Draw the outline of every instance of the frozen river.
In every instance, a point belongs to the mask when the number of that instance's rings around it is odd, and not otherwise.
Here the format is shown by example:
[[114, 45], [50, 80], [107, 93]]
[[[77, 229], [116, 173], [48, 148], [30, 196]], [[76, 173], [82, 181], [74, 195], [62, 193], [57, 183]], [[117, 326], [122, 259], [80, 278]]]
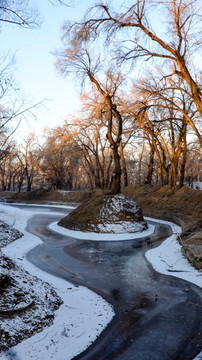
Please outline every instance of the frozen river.
[[[112, 320], [97, 339], [86, 351], [75, 357], [75, 359], [115, 359], [124, 360], [128, 359], [149, 360], [161, 359], [168, 360], [191, 360], [197, 355], [202, 329], [202, 289], [186, 281], [157, 273], [146, 259], [145, 252], [152, 247], [152, 240], [167, 238], [171, 233], [170, 226], [153, 222], [155, 230], [152, 235], [139, 239], [116, 241], [94, 241], [82, 240], [56, 233], [49, 228], [50, 223], [61, 218], [60, 209], [53, 209], [55, 214], [47, 213], [48, 208], [44, 207], [44, 214], [38, 214], [36, 205], [34, 209], [36, 213], [28, 222], [27, 231], [41, 238], [42, 243], [33, 249], [27, 254], [28, 260], [43, 270], [77, 285], [83, 285], [100, 295], [114, 307], [115, 315]], [[29, 207], [33, 212], [33, 207]]]

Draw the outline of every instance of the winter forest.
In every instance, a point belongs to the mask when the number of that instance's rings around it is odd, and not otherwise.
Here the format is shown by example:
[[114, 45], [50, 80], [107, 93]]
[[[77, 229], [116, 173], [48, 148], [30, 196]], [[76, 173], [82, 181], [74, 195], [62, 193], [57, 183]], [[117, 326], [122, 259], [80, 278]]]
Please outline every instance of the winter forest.
[[[194, 180], [202, 181], [201, 164], [201, 117], [202, 113], [201, 86], [201, 0], [144, 0], [119, 2], [104, 2], [96, 3], [85, 13], [80, 15], [80, 22], [72, 22], [68, 17], [68, 7], [72, 5], [69, 1], [56, 1], [67, 13], [67, 20], [62, 29], [61, 49], [55, 50], [55, 71], [67, 81], [75, 82], [80, 92], [80, 107], [75, 115], [64, 120], [63, 125], [45, 129], [41, 135], [32, 133], [20, 143], [15, 134], [20, 123], [31, 117], [35, 118], [35, 111], [41, 104], [26, 105], [26, 101], [20, 98], [15, 83], [15, 66], [12, 58], [1, 58], [0, 65], [0, 187], [2, 191], [29, 191], [36, 188], [74, 190], [89, 188], [108, 188], [116, 195], [124, 186], [138, 184], [155, 184], [175, 186], [192, 185]], [[37, 12], [32, 12], [31, 1], [21, 0], [13, 2], [9, 0], [1, 0], [0, 5], [0, 23], [2, 27], [5, 22], [10, 26], [31, 27], [41, 26]]]

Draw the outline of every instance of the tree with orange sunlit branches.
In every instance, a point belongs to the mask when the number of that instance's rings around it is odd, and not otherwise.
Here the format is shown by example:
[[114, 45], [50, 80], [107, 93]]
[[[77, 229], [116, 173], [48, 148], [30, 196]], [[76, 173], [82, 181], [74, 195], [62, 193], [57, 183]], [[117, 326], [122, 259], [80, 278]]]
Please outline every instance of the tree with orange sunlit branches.
[[[105, 37], [109, 44], [110, 39], [117, 40], [116, 56], [120, 62], [133, 61], [141, 58], [147, 60], [157, 61], [166, 68], [168, 77], [176, 76], [187, 83], [189, 90], [189, 95], [194, 101], [197, 107], [199, 113], [202, 117], [202, 93], [200, 88], [198, 75], [200, 71], [196, 69], [192, 59], [201, 47], [201, 13], [200, 0], [193, 1], [191, 0], [139, 0], [127, 7], [125, 4], [116, 11], [111, 5], [103, 2], [91, 8], [80, 22], [67, 23], [64, 29], [65, 36], [70, 33], [73, 41], [76, 41], [79, 46], [84, 43], [99, 39], [99, 36]], [[162, 26], [164, 26], [164, 34], [162, 31]], [[158, 16], [153, 20], [154, 15]]]

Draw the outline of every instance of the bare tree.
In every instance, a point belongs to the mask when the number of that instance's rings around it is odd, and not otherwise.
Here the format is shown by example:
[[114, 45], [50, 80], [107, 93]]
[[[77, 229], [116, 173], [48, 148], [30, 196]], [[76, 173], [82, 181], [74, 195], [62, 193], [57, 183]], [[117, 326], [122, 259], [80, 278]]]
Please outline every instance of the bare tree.
[[106, 122], [103, 115], [106, 111], [106, 106], [100, 94], [94, 91], [90, 94], [83, 94], [82, 99], [83, 105], [81, 111], [78, 116], [73, 118], [68, 123], [66, 120], [64, 127], [69, 133], [73, 143], [74, 143], [79, 147], [84, 167], [89, 178], [92, 188], [96, 187], [107, 188], [109, 184], [109, 169], [111, 166], [111, 152], [109, 148], [109, 144], [106, 137], [107, 129]]
[[39, 167], [38, 168], [39, 162], [38, 155], [37, 151], [36, 151], [38, 147], [37, 140], [34, 133], [30, 133], [26, 140], [25, 140], [23, 145], [21, 147], [21, 155], [19, 158], [21, 162], [22, 166], [24, 166], [24, 176], [26, 180], [26, 191], [31, 191], [32, 186], [34, 179], [34, 178]]
[[120, 192], [121, 184], [121, 168], [119, 150], [120, 144], [122, 137], [122, 128], [123, 122], [122, 117], [116, 102], [116, 94], [123, 81], [123, 77], [121, 73], [114, 73], [111, 66], [105, 71], [106, 65], [104, 69], [103, 69], [100, 57], [91, 56], [93, 52], [86, 48], [78, 47], [76, 41], [71, 41], [66, 49], [62, 53], [58, 54], [57, 68], [62, 74], [66, 75], [70, 73], [73, 73], [80, 76], [83, 83], [87, 78], [97, 91], [102, 96], [105, 103], [105, 111], [104, 115], [106, 120], [107, 128], [107, 136], [113, 155], [114, 166], [113, 177], [112, 192], [116, 194], [116, 193]]
[[[191, 57], [201, 47], [200, 10], [200, 1], [184, 0], [161, 0], [163, 1], [138, 0], [131, 6], [126, 9], [123, 5], [124, 11], [117, 12], [108, 5], [102, 3], [92, 8], [80, 23], [67, 24], [66, 29], [70, 29], [74, 36], [80, 43], [87, 41], [91, 38], [97, 38], [100, 33], [105, 34], [108, 40], [115, 35], [121, 30], [124, 41], [122, 45], [119, 49], [118, 58], [124, 60], [133, 60], [142, 57], [146, 58], [147, 60], [151, 58], [161, 60], [168, 64], [167, 71], [167, 76], [171, 77], [176, 74], [180, 79], [185, 80], [189, 88], [189, 94], [196, 104], [198, 111], [202, 116], [202, 107], [201, 92], [197, 77], [195, 73], [195, 68], [191, 62]], [[159, 34], [152, 28], [152, 24], [150, 20], [150, 11], [156, 7], [160, 7], [162, 18], [163, 15], [168, 27], [165, 39], [159, 30]], [[130, 28], [130, 32], [126, 31]]]
[[146, 182], [151, 183], [151, 179], [154, 165], [155, 155], [159, 163], [159, 173], [161, 181], [161, 185], [169, 183], [169, 174], [171, 174], [170, 181], [171, 186], [176, 185], [178, 178], [182, 187], [184, 179], [184, 171], [186, 163], [187, 135], [187, 131], [188, 119], [194, 123], [194, 117], [196, 113], [192, 107], [194, 102], [179, 88], [173, 87], [167, 87], [159, 89], [157, 81], [151, 83], [147, 78], [139, 85], [135, 83], [133, 91], [133, 101], [131, 98], [127, 104], [129, 116], [133, 116], [133, 121], [136, 131], [143, 130], [143, 136], [149, 145], [150, 149], [150, 159], [148, 165], [148, 174]]
[[[153, 118], [156, 129], [157, 131], [157, 124], [162, 123], [164, 132], [160, 131], [158, 137], [166, 152], [172, 170], [171, 185], [176, 185], [179, 164], [181, 163], [180, 176], [179, 182], [182, 187], [184, 180], [184, 174], [186, 163], [187, 137], [187, 131], [193, 130], [199, 141], [199, 144], [202, 145], [200, 133], [201, 124], [200, 123], [200, 117], [197, 111], [194, 101], [189, 96], [186, 83], [178, 80], [174, 85], [173, 80], [158, 82], [156, 79], [151, 81], [144, 81], [140, 88], [146, 96], [146, 102], [142, 105], [142, 109], [153, 107], [155, 109], [155, 114]], [[156, 113], [160, 112], [160, 118]]]
[[41, 157], [40, 170], [43, 177], [47, 185], [55, 189], [62, 189], [71, 190], [76, 188], [77, 184], [77, 173], [79, 173], [80, 161], [80, 157], [75, 146], [71, 140], [69, 135], [64, 127], [58, 127], [48, 131], [44, 129], [44, 137], [45, 141], [42, 147], [41, 152]]
[[[29, 0], [1, 0], [0, 5], [0, 22], [4, 22], [20, 26], [20, 27], [29, 28], [38, 27], [41, 23], [42, 21], [39, 14], [39, 9], [35, 6], [33, 5], [33, 1]], [[48, 1], [53, 5], [61, 5], [70, 6], [74, 3], [68, 0], [46, 0]]]
[[201, 149], [198, 143], [194, 141], [191, 141], [190, 144], [187, 144], [187, 158], [186, 165], [185, 169], [183, 169], [185, 172], [185, 180], [188, 185], [192, 187], [193, 187], [193, 182], [196, 181], [202, 181], [202, 164]]
[[[196, 105], [194, 101], [190, 96], [188, 88], [186, 82], [180, 79], [176, 79], [164, 77], [160, 70], [160, 75], [149, 74], [140, 81], [139, 84], [134, 84], [138, 89], [140, 98], [139, 105], [140, 109], [142, 106], [142, 111], [150, 107], [158, 107], [162, 109], [168, 110], [175, 113], [180, 121], [182, 121], [192, 129], [197, 137], [200, 144], [202, 147], [201, 128], [201, 117], [198, 112]], [[142, 94], [144, 94], [144, 99], [142, 102]]]
[[8, 0], [2, 0], [0, 4], [0, 22], [4, 22], [17, 25], [23, 27], [35, 27], [39, 25], [40, 21], [39, 22], [39, 17], [38, 10], [30, 4], [30, 0], [14, 0], [16, 1]]

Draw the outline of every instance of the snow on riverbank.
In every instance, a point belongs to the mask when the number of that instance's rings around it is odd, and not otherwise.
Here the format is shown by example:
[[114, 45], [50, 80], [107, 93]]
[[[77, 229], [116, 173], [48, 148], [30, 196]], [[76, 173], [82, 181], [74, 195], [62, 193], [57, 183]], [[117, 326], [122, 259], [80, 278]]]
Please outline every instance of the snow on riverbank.
[[[181, 251], [181, 247], [176, 237], [181, 234], [181, 228], [173, 223], [161, 220], [156, 220], [159, 222], [164, 224], [168, 224], [172, 227], [173, 234], [168, 238], [159, 246], [146, 252], [146, 256], [147, 260], [151, 263], [154, 269], [160, 273], [167, 275], [171, 275], [188, 281], [202, 288], [202, 273], [193, 267], [188, 261]], [[194, 360], [202, 360], [202, 351], [198, 354]], [[155, 220], [150, 218], [146, 218], [146, 220]]]
[[[61, 234], [73, 237], [74, 238], [86, 240], [101, 241], [115, 241], [128, 240], [136, 238], [140, 238], [151, 235], [152, 234], [154, 230], [154, 226], [150, 225], [149, 225], [147, 230], [139, 232], [131, 233], [130, 232], [126, 233], [117, 233], [120, 228], [119, 226], [113, 225], [113, 233], [105, 233], [87, 232], [83, 232], [72, 230], [70, 230], [60, 226], [59, 227], [55, 221], [54, 223], [53, 223], [49, 226], [51, 230], [53, 230], [60, 233]], [[124, 226], [126, 226], [126, 222], [125, 221]]]
[[[38, 238], [28, 233], [24, 230], [28, 219], [32, 216], [34, 212], [22, 210], [4, 205], [0, 205], [0, 219], [24, 233], [22, 238], [10, 244], [3, 250], [4, 254], [12, 259], [27, 270], [31, 274], [36, 276], [52, 285], [58, 294], [64, 301], [63, 305], [56, 311], [55, 316], [54, 324], [50, 327], [45, 328], [42, 332], [37, 334], [14, 347], [7, 352], [0, 355], [0, 359], [6, 360], [8, 359], [25, 360], [29, 359], [36, 360], [67, 360], [72, 358], [89, 346], [112, 318], [114, 314], [112, 308], [100, 297], [83, 287], [76, 287], [64, 280], [57, 278], [38, 269], [27, 261], [25, 255], [32, 248], [41, 243]], [[181, 252], [177, 237], [181, 230], [180, 228], [173, 224], [169, 223], [175, 233], [166, 240], [158, 247], [148, 251], [146, 256], [156, 270], [162, 273], [183, 278], [196, 284], [202, 288], [202, 274], [191, 266]], [[122, 240], [129, 238], [122, 234], [107, 235], [108, 240]], [[71, 232], [54, 224], [50, 227], [56, 231], [61, 232], [68, 235], [73, 236]], [[93, 233], [92, 240], [106, 240], [106, 235], [98, 234], [97, 239]], [[76, 237], [86, 239], [87, 232], [83, 238], [84, 233], [74, 232]], [[147, 231], [141, 234], [141, 236], [148, 235], [154, 230], [150, 227]], [[134, 234], [130, 234], [130, 238], [139, 237], [139, 233]], [[197, 360], [202, 359], [202, 353], [196, 357]]]
[[[159, 246], [146, 252], [146, 256], [147, 260], [151, 263], [154, 269], [159, 272], [167, 275], [171, 275], [176, 277], [181, 278], [197, 285], [202, 288], [202, 272], [199, 271], [190, 264], [185, 256], [181, 253], [181, 247], [176, 237], [181, 234], [181, 228], [173, 223], [161, 220], [156, 220], [160, 223], [167, 224], [172, 228], [173, 234], [168, 238]], [[146, 218], [146, 220], [155, 220], [150, 218]]]
[[55, 317], [53, 325], [45, 328], [42, 332], [38, 333], [19, 344], [13, 347], [8, 351], [1, 354], [0, 359], [12, 359], [25, 360], [29, 359], [38, 360], [47, 360], [51, 359], [58, 360], [66, 360], [71, 359], [79, 353], [86, 349], [96, 338], [111, 320], [114, 315], [113, 309], [106, 301], [96, 294], [84, 287], [77, 287], [66, 281], [46, 273], [37, 268], [25, 259], [26, 253], [32, 248], [40, 244], [40, 239], [28, 233], [24, 230], [28, 220], [35, 212], [27, 211], [4, 205], [0, 205], [0, 216], [1, 220], [11, 225], [20, 231], [24, 233], [24, 236], [5, 247], [2, 252], [31, 274], [50, 284], [62, 299], [63, 303], [55, 313]]

